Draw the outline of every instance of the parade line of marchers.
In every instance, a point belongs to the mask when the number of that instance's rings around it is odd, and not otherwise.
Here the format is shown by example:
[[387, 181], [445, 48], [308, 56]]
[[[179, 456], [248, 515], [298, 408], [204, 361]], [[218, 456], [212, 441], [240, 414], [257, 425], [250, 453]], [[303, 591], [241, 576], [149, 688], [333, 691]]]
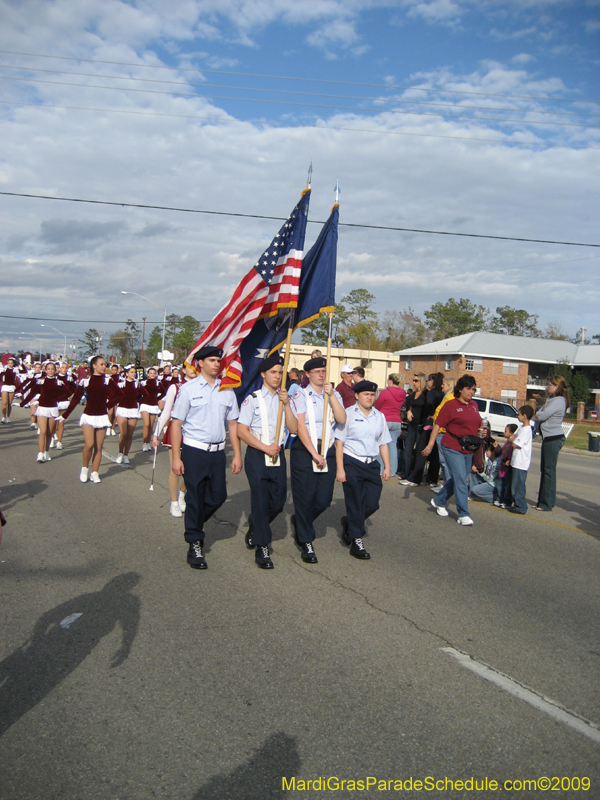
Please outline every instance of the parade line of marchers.
[[371, 776], [360, 779], [341, 779], [336, 776], [330, 776], [307, 780], [282, 777], [282, 790], [287, 791], [389, 791], [466, 791], [470, 792], [535, 791], [590, 791], [591, 781], [589, 777], [551, 777], [544, 776], [537, 779], [519, 779], [500, 781], [494, 779], [484, 778], [451, 779], [446, 777], [437, 779], [431, 776], [416, 780], [412, 776], [406, 779], [382, 779]]

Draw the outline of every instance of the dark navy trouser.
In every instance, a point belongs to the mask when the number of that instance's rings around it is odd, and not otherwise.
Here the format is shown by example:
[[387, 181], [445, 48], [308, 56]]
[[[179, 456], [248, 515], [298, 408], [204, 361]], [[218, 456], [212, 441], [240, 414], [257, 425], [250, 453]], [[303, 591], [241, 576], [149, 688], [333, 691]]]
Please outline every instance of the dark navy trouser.
[[316, 535], [313, 523], [316, 518], [331, 505], [336, 474], [335, 448], [333, 444], [326, 453], [328, 472], [318, 473], [314, 472], [312, 465], [313, 461], [311, 455], [297, 436], [291, 445], [290, 456], [290, 466], [291, 484], [298, 541], [302, 543], [314, 542]]
[[183, 444], [180, 456], [184, 466], [184, 477], [186, 489], [185, 530], [185, 541], [191, 543], [204, 540], [204, 524], [225, 502], [227, 498], [226, 479], [226, 459], [225, 450], [208, 452]]
[[379, 465], [377, 461], [366, 464], [344, 453], [343, 458], [343, 464], [346, 477], [343, 487], [348, 523], [348, 534], [350, 538], [362, 538], [365, 534], [365, 520], [379, 509], [379, 501], [382, 490], [382, 480], [380, 474]]
[[245, 468], [251, 491], [251, 504], [253, 539], [253, 543], [258, 546], [268, 546], [272, 540], [272, 535], [270, 524], [282, 511], [285, 505], [287, 494], [286, 462], [284, 450], [280, 450], [280, 466], [266, 466], [265, 453], [248, 445], [245, 456]]

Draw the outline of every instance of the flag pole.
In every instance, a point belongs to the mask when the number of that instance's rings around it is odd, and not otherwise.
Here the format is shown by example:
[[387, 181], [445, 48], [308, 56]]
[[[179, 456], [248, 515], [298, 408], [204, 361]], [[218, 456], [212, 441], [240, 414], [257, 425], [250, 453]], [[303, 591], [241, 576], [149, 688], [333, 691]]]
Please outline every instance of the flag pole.
[[[327, 342], [326, 373], [325, 382], [329, 382], [330, 378], [330, 363], [332, 339], [332, 328], [333, 312], [329, 312], [328, 338]], [[325, 394], [324, 400], [323, 421], [323, 428], [321, 446], [321, 456], [325, 457], [326, 447], [328, 443], [326, 441], [326, 426], [329, 408], [329, 395]]]
[[[282, 379], [282, 388], [285, 388], [285, 385], [289, 362], [290, 356], [292, 334], [293, 333], [294, 312], [292, 308], [286, 339]], [[280, 436], [283, 414], [283, 403], [280, 398], [279, 403], [277, 420], [274, 443], [278, 445]], [[275, 462], [278, 457], [274, 457], [271, 461]]]

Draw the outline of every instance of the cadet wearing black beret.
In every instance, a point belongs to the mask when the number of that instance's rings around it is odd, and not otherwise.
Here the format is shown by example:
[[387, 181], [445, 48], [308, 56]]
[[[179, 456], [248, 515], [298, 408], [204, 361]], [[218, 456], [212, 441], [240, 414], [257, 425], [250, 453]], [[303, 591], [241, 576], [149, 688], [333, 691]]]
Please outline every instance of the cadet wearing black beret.
[[[246, 443], [245, 466], [251, 491], [251, 513], [249, 517], [249, 528], [245, 537], [246, 546], [250, 549], [255, 549], [256, 564], [263, 569], [273, 569], [273, 564], [268, 550], [273, 538], [270, 523], [284, 510], [287, 494], [287, 482], [285, 453], [281, 446], [285, 436], [285, 426], [293, 433], [297, 432], [297, 422], [291, 410], [287, 393], [281, 386], [283, 375], [283, 359], [275, 354], [261, 361], [260, 370], [263, 380], [263, 386], [245, 398], [240, 409], [237, 432], [240, 439]], [[281, 425], [279, 438], [276, 442], [276, 431], [280, 402], [283, 402], [286, 426]]]
[[[335, 429], [347, 420], [341, 396], [335, 392], [331, 383], [325, 381], [326, 358], [318, 357], [305, 362], [304, 369], [309, 380], [308, 386], [298, 389], [291, 400], [292, 410], [298, 422], [298, 433], [290, 448], [290, 471], [294, 510], [291, 522], [296, 542], [301, 549], [301, 559], [307, 563], [318, 563], [313, 544], [315, 536], [314, 520], [331, 505], [335, 480]], [[325, 457], [321, 455], [325, 401], [326, 394], [329, 398], [328, 419], [326, 429]]]
[[336, 431], [336, 444], [337, 480], [342, 481], [347, 514], [341, 518], [343, 542], [350, 545], [350, 554], [358, 559], [367, 560], [371, 557], [364, 546], [365, 522], [378, 508], [382, 485], [378, 458], [379, 454], [384, 464], [383, 478], [387, 481], [390, 477], [389, 444], [391, 437], [384, 415], [372, 406], [377, 386], [373, 381], [363, 380], [353, 386], [357, 403], [346, 410], [347, 416], [346, 423]]

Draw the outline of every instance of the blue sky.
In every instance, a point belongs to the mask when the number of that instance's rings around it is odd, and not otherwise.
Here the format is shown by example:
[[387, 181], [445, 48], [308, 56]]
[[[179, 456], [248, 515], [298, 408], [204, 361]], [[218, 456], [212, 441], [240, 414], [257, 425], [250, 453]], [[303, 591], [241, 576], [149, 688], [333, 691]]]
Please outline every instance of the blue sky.
[[[82, 0], [0, 2], [0, 49], [31, 55], [0, 54], [0, 189], [5, 191], [285, 216], [297, 201], [311, 160], [314, 168], [310, 218], [326, 219], [337, 178], [341, 187], [341, 221], [579, 242], [599, 242], [598, 205], [600, 138], [600, 3], [596, 0], [395, 0], [189, 0], [171, 3]], [[24, 321], [31, 316], [112, 320], [103, 327], [110, 333], [124, 319], [154, 312], [120, 291], [137, 291], [173, 312], [210, 320], [278, 228], [275, 222], [92, 206], [1, 196], [0, 264], [5, 312], [23, 319], [0, 319], [0, 349], [18, 347], [41, 323]], [[449, 296], [466, 296], [486, 306], [513, 305], [539, 315], [541, 325], [556, 321], [570, 334], [582, 326], [598, 328], [599, 250], [590, 248], [466, 239], [342, 228], [339, 236], [338, 297], [361, 286], [375, 294], [377, 311], [411, 307], [418, 313]], [[70, 337], [80, 336], [87, 323], [56, 323]], [[308, 225], [307, 248], [317, 236], [317, 225]]]

